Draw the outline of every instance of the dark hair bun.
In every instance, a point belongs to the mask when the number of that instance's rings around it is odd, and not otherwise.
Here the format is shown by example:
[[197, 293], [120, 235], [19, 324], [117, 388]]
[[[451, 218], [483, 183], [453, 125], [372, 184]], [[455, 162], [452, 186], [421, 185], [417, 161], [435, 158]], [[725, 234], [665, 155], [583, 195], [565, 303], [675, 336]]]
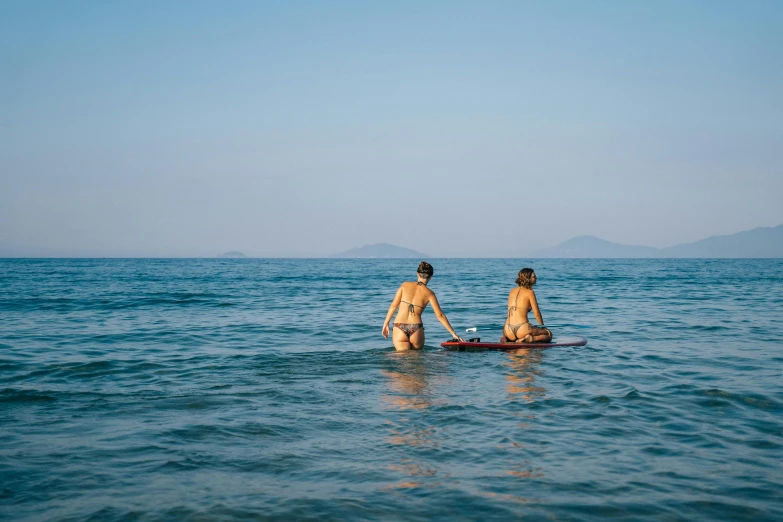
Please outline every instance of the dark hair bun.
[[432, 276], [434, 272], [432, 265], [426, 262], [427, 261], [422, 261], [419, 265], [417, 271], [418, 274], [426, 275], [428, 277], [432, 277]]

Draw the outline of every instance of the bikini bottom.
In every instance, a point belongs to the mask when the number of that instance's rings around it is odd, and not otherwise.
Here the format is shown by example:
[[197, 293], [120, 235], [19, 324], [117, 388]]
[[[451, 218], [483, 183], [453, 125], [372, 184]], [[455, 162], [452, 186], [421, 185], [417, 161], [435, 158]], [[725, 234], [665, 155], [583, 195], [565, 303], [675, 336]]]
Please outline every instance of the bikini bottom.
[[515, 338], [518, 338], [518, 330], [523, 326], [527, 325], [529, 326], [529, 330], [532, 330], [532, 327], [528, 321], [526, 321], [521, 323], [513, 324], [507, 322], [505, 326], [509, 328], [509, 329], [513, 334]]
[[[529, 322], [514, 324], [507, 323], [504, 327], [504, 334], [500, 342], [515, 342], [526, 338], [530, 336], [532, 340], [532, 336], [548, 333], [551, 339], [552, 333], [548, 328], [533, 327]], [[519, 329], [524, 325], [528, 325], [528, 328], [523, 336], [519, 337], [518, 333]], [[505, 335], [505, 326], [514, 334], [514, 339], [507, 338]], [[521, 342], [527, 342], [526, 340]]]
[[407, 335], [408, 339], [410, 339], [411, 335], [418, 331], [419, 329], [424, 330], [423, 324], [419, 323], [394, 323], [394, 327], [399, 329]]

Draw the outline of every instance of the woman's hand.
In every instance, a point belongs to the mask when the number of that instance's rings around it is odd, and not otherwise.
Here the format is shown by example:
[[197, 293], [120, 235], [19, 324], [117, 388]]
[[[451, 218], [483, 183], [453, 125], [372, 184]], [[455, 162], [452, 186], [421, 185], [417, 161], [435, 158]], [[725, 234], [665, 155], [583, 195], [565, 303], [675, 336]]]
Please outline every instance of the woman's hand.
[[389, 327], [387, 322], [383, 327], [382, 330], [382, 335], [386, 338], [388, 339], [389, 333]]

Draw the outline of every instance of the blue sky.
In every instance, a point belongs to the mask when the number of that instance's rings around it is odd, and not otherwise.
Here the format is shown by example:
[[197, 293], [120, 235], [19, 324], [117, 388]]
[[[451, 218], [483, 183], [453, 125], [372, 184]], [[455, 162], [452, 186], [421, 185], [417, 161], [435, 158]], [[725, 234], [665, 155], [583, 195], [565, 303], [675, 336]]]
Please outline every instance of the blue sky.
[[783, 2], [580, 2], [4, 2], [0, 11], [0, 251], [55, 255], [202, 256], [235, 249], [256, 256], [326, 255], [369, 243], [388, 242], [440, 256], [521, 256], [579, 235], [594, 235], [612, 241], [661, 247], [783, 222]]

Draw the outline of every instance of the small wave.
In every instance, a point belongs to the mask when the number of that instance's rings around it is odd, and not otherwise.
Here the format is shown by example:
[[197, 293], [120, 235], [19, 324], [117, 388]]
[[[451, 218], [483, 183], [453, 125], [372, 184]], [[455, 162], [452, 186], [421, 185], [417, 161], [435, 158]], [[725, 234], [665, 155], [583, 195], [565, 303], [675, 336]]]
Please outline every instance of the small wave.
[[714, 400], [720, 400], [726, 402], [772, 412], [778, 412], [782, 410], [781, 403], [763, 395], [734, 393], [715, 388], [710, 389], [702, 389], [695, 392], [697, 396], [703, 396], [708, 397]]
[[0, 391], [0, 403], [27, 403], [52, 402], [57, 401], [57, 397], [50, 394], [33, 390], [7, 388]]

